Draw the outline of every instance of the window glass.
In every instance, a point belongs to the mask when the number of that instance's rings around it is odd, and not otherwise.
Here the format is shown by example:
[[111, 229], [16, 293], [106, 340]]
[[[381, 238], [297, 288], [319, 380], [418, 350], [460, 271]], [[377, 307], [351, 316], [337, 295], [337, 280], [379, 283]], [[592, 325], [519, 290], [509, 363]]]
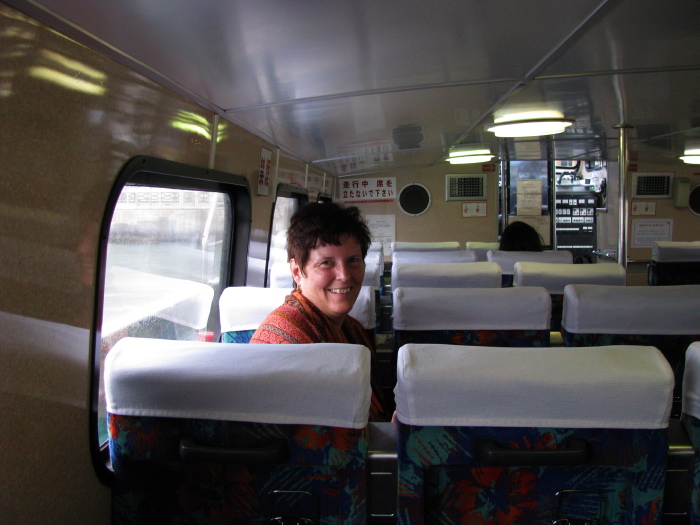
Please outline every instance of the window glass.
[[121, 193], [111, 221], [105, 266], [105, 278], [101, 333], [101, 351], [98, 414], [100, 443], [107, 439], [103, 371], [105, 356], [118, 340], [126, 336], [184, 340], [219, 340], [218, 308], [214, 299], [219, 297], [226, 280], [232, 225], [232, 207], [228, 193], [126, 185]]

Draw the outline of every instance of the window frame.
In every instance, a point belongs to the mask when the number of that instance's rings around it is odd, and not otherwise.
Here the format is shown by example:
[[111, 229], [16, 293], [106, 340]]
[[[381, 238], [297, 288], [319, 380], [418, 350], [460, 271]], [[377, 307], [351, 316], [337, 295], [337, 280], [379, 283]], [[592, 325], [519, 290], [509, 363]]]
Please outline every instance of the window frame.
[[105, 287], [106, 259], [110, 228], [119, 197], [126, 185], [150, 186], [186, 190], [217, 192], [227, 194], [230, 200], [232, 213], [232, 227], [228, 255], [228, 267], [221, 287], [244, 286], [246, 280], [248, 245], [252, 213], [250, 185], [246, 177], [212, 169], [208, 169], [148, 156], [137, 156], [128, 161], [121, 169], [110, 192], [101, 225], [98, 250], [93, 323], [90, 347], [90, 382], [89, 441], [93, 466], [99, 480], [106, 485], [113, 483], [113, 473], [109, 465], [109, 452], [107, 444], [99, 442], [98, 421], [98, 409], [99, 401], [101, 332]]

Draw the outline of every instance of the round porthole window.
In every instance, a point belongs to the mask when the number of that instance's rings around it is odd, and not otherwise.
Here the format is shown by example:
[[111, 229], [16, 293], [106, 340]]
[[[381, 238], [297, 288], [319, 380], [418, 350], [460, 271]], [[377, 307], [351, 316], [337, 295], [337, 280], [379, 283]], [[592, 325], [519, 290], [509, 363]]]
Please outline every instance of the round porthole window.
[[689, 200], [688, 205], [691, 212], [697, 215], [700, 215], [700, 184], [692, 188], [689, 194]]
[[427, 188], [421, 184], [413, 183], [402, 188], [399, 193], [398, 198], [398, 202], [399, 206], [403, 212], [409, 215], [416, 216], [423, 214], [429, 209], [431, 202], [431, 195]]

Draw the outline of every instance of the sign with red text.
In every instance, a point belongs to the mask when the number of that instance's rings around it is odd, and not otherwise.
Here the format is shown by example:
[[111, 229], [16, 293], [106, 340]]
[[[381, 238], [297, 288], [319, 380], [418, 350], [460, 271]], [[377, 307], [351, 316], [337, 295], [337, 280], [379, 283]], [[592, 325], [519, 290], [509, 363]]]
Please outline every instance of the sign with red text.
[[258, 184], [257, 195], [259, 196], [268, 195], [270, 182], [271, 169], [272, 151], [266, 148], [262, 147], [261, 150], [258, 179]]
[[396, 197], [396, 186], [395, 177], [386, 177], [382, 178], [338, 179], [339, 188], [338, 195], [340, 201], [348, 203], [393, 202]]

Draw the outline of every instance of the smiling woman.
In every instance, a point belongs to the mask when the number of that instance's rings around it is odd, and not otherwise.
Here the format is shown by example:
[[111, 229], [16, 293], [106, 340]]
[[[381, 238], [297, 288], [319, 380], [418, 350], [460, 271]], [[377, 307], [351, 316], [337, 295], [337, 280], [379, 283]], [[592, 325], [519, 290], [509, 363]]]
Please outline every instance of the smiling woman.
[[290, 344], [333, 342], [340, 343], [360, 344], [369, 348], [372, 354], [372, 401], [370, 409], [370, 421], [387, 421], [391, 418], [385, 407], [376, 374], [376, 362], [374, 344], [360, 323], [348, 315], [359, 295], [365, 272], [364, 259], [371, 243], [371, 236], [368, 228], [358, 209], [354, 207], [346, 208], [333, 203], [311, 203], [298, 210], [292, 218], [287, 234], [287, 252], [296, 289], [285, 299], [285, 303], [276, 309], [264, 320], [251, 339], [251, 343]]

